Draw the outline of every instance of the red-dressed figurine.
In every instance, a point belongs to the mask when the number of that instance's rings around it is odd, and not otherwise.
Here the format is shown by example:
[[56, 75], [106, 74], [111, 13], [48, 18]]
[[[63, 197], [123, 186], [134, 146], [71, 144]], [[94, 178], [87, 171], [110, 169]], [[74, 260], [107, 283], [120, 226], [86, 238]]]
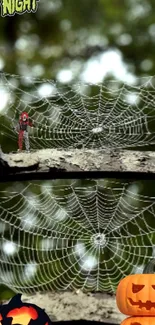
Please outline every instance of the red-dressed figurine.
[[29, 136], [28, 131], [28, 126], [32, 127], [33, 126], [31, 122], [29, 120], [29, 116], [27, 112], [23, 112], [20, 116], [19, 122], [16, 129], [17, 129], [18, 135], [18, 151], [22, 151], [23, 145], [23, 141], [24, 139], [26, 151], [29, 152], [30, 152]]

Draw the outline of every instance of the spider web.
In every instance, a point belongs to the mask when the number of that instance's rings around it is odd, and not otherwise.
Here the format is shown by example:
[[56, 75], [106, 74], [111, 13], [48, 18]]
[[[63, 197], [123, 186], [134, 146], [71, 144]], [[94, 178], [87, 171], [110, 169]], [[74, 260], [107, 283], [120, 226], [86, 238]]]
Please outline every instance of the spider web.
[[66, 184], [55, 181], [51, 183], [30, 183], [26, 185], [17, 184], [12, 188], [0, 192], [0, 218], [1, 222], [0, 231], [0, 282], [19, 292], [34, 292], [44, 290], [74, 290], [114, 292], [121, 278], [129, 274], [137, 272], [141, 273], [143, 265], [154, 255], [155, 233], [155, 197], [150, 197], [140, 194], [140, 188], [138, 183], [117, 182], [106, 179], [102, 180], [67, 180]]
[[0, 78], [0, 91], [6, 102], [5, 108], [1, 113], [1, 124], [0, 137], [10, 139], [13, 147], [17, 146], [17, 135], [13, 128], [18, 122], [20, 113], [26, 109], [35, 126], [29, 130], [31, 149], [55, 148], [130, 148], [155, 144], [154, 120], [155, 118], [155, 77], [147, 77], [140, 80], [136, 80], [134, 86], [116, 81], [107, 80], [102, 84], [90, 84], [78, 83], [70, 85], [63, 85], [53, 81], [36, 79], [1, 73]]

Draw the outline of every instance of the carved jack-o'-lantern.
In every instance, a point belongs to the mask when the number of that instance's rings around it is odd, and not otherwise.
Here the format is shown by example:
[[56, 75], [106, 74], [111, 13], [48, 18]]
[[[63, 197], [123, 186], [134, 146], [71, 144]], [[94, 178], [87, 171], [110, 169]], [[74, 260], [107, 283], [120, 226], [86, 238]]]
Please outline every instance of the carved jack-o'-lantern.
[[117, 288], [116, 295], [116, 299], [117, 305], [119, 309], [123, 314], [137, 316], [139, 315], [144, 316], [155, 316], [155, 274], [153, 274], [153, 270], [155, 262], [153, 259], [144, 269], [143, 274], [130, 275], [121, 280]]
[[21, 325], [31, 325], [35, 324], [44, 325], [51, 325], [51, 322], [44, 310], [33, 304], [21, 302], [21, 295], [17, 293], [16, 297], [15, 295], [8, 304], [0, 305], [0, 325], [12, 325], [16, 324]]
[[151, 316], [150, 317], [148, 316], [137, 316], [133, 317], [129, 317], [124, 320], [121, 324], [122, 325], [155, 325], [155, 317]]

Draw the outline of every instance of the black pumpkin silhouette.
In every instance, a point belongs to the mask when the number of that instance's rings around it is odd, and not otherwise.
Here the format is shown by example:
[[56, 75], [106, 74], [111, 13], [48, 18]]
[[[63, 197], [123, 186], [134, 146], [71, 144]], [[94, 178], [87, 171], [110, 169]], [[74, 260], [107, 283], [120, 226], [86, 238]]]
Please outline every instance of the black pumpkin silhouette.
[[0, 325], [38, 325], [36, 324], [45, 325], [50, 325], [52, 324], [50, 319], [46, 313], [44, 309], [42, 309], [36, 305], [29, 303], [25, 303], [21, 301], [21, 294], [17, 294], [10, 300], [8, 304], [0, 305]]

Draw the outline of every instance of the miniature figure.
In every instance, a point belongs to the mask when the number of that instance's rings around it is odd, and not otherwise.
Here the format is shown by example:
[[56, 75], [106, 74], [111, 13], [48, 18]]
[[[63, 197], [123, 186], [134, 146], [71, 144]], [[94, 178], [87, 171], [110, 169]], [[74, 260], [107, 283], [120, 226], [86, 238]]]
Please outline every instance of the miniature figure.
[[18, 133], [18, 150], [19, 152], [22, 151], [23, 145], [23, 139], [25, 143], [26, 152], [30, 152], [29, 136], [28, 131], [28, 126], [32, 127], [33, 126], [31, 122], [29, 120], [29, 116], [27, 112], [23, 112], [20, 116], [19, 122], [16, 128], [16, 129]]

